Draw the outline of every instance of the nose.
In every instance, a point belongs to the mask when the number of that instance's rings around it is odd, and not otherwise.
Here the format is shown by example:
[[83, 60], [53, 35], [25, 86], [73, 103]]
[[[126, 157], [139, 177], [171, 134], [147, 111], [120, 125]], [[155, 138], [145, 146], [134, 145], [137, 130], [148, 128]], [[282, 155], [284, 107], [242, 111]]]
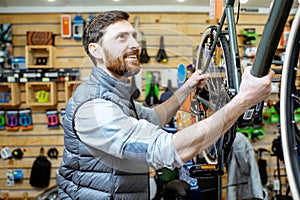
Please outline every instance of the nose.
[[135, 38], [132, 36], [130, 36], [129, 41], [130, 39], [129, 44], [129, 48], [132, 49], [139, 49], [140, 46], [136, 39], [137, 38]]

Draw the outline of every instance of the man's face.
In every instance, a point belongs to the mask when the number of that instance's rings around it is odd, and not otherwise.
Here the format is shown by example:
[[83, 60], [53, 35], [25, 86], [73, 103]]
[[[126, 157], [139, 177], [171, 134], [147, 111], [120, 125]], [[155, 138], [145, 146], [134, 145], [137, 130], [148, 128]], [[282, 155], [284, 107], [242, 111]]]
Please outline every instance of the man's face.
[[104, 61], [107, 69], [111, 72], [120, 76], [124, 76], [128, 77], [136, 74], [140, 71], [139, 54], [139, 45], [136, 40], [136, 33], [131, 25], [128, 21], [122, 20], [110, 25], [106, 29], [105, 34], [103, 35], [101, 44], [103, 48], [104, 56]]

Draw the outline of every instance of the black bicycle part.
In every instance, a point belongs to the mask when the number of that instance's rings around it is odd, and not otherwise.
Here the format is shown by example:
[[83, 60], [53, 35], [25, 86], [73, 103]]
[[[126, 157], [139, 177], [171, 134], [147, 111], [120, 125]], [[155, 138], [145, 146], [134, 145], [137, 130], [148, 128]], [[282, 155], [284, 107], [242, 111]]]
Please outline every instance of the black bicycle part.
[[[223, 107], [226, 103], [230, 101], [229, 92], [228, 90], [233, 87], [233, 83], [232, 68], [228, 67], [232, 65], [229, 53], [229, 48], [227, 39], [224, 34], [217, 35], [218, 26], [212, 25], [204, 32], [199, 48], [197, 64], [197, 68], [213, 75], [209, 80], [205, 89], [196, 88], [195, 97], [194, 97], [198, 103], [198, 109], [200, 107], [207, 111], [212, 109], [213, 113]], [[216, 164], [207, 163], [204, 158], [197, 156], [195, 165], [191, 167], [190, 172], [191, 176], [199, 178], [200, 177], [209, 177], [217, 175], [223, 175], [224, 172], [223, 167], [224, 162], [226, 162], [230, 154], [232, 145], [235, 137], [235, 125], [230, 130], [219, 139], [216, 145], [216, 149], [213, 148], [205, 150], [206, 157], [211, 160], [217, 160]], [[221, 50], [223, 56], [221, 61], [217, 61], [217, 57], [216, 52]], [[197, 112], [199, 119], [203, 117], [203, 111]], [[214, 41], [216, 45], [213, 51]], [[210, 114], [204, 114], [206, 118]], [[211, 64], [207, 64], [206, 62], [212, 62]], [[213, 58], [210, 58], [211, 54]]]
[[[298, 29], [295, 39], [293, 43], [292, 51], [290, 57], [291, 58], [290, 63], [286, 66], [289, 67], [286, 82], [287, 80], [286, 88], [282, 88], [281, 90], [285, 90], [286, 95], [281, 95], [284, 99], [280, 100], [285, 102], [284, 109], [285, 120], [287, 124], [286, 125], [285, 135], [287, 139], [288, 146], [283, 147], [288, 150], [290, 159], [289, 165], [288, 167], [293, 171], [293, 175], [295, 179], [295, 188], [298, 188], [298, 193], [299, 195], [300, 181], [299, 179], [300, 175], [300, 128], [297, 124], [295, 116], [296, 114], [296, 110], [300, 105], [300, 92], [297, 74], [299, 70], [298, 63], [299, 58], [300, 42], [300, 29]], [[283, 111], [283, 109], [280, 110]]]
[[269, 17], [265, 26], [257, 51], [256, 56], [254, 60], [252, 69], [251, 70], [251, 74], [256, 77], [261, 77], [267, 75], [271, 67], [272, 61], [278, 46], [280, 39], [282, 33], [286, 24], [293, 2], [293, 0], [277, 0], [273, 1], [273, 5], [270, 12]]

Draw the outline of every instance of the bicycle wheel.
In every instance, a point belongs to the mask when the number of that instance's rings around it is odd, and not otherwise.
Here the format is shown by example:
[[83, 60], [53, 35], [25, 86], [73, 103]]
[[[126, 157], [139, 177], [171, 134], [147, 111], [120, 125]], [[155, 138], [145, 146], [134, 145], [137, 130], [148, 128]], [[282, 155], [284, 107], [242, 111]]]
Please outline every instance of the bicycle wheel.
[[291, 190], [294, 199], [300, 199], [300, 131], [300, 126], [299, 121], [296, 110], [300, 107], [300, 96], [299, 73], [300, 69], [299, 62], [299, 50], [300, 30], [299, 26], [300, 22], [300, 10], [298, 9], [297, 13], [294, 19], [287, 45], [286, 51], [286, 55], [283, 67], [282, 74], [281, 85], [280, 104], [281, 132], [284, 160]]
[[[201, 118], [209, 117], [210, 115], [218, 110], [231, 100], [229, 89], [233, 88], [232, 69], [228, 66], [232, 66], [232, 60], [230, 59], [229, 48], [227, 38], [223, 35], [216, 36], [217, 26], [214, 25], [207, 28], [202, 37], [199, 47], [196, 68], [202, 70], [203, 73], [210, 73], [211, 75], [204, 89], [197, 89], [195, 93], [195, 98], [199, 103], [198, 107], [203, 109], [204, 113]], [[233, 127], [213, 145], [209, 148], [205, 150], [199, 155], [197, 156], [196, 163], [204, 163], [216, 165], [220, 160], [220, 155], [222, 158], [222, 163], [226, 161], [229, 155], [235, 135], [235, 130]], [[212, 49], [213, 40], [218, 36], [216, 47]]]

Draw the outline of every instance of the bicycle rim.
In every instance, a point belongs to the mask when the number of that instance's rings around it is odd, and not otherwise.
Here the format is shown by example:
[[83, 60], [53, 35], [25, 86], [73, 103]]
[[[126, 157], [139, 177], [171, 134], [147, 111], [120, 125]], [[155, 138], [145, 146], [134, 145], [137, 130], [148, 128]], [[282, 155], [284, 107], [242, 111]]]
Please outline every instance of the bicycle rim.
[[300, 32], [299, 28], [300, 20], [300, 10], [298, 9], [290, 34], [286, 50], [286, 55], [283, 67], [281, 83], [280, 106], [281, 130], [282, 144], [283, 148], [284, 160], [291, 190], [294, 199], [300, 199], [300, 132], [300, 127], [296, 109], [300, 107], [300, 96], [299, 73], [300, 69], [299, 62], [299, 46]]
[[[204, 109], [205, 111], [205, 118], [208, 117], [215, 112], [225, 105], [230, 99], [228, 89], [233, 87], [233, 82], [231, 78], [231, 69], [226, 66], [231, 66], [232, 63], [230, 57], [229, 51], [228, 42], [225, 36], [219, 36], [218, 41], [216, 47], [213, 51], [213, 53], [209, 63], [209, 65], [205, 65], [208, 59], [211, 51], [211, 46], [216, 35], [217, 26], [209, 26], [203, 34], [201, 41], [200, 41], [198, 54], [196, 68], [211, 74], [210, 78], [208, 80], [204, 89], [196, 91], [195, 97]], [[218, 164], [218, 155], [220, 155], [220, 151], [223, 151], [224, 161], [226, 160], [230, 152], [232, 144], [234, 139], [235, 133], [233, 128], [218, 140], [214, 145], [207, 149], [197, 156], [197, 163]], [[204, 66], [208, 66], [207, 68]]]

